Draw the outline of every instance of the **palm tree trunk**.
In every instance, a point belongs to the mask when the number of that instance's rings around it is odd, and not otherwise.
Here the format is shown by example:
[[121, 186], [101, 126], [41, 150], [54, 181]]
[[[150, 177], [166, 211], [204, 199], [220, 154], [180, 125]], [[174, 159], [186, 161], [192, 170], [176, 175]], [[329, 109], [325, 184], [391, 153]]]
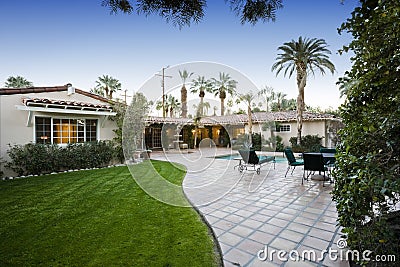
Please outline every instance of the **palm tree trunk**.
[[300, 145], [301, 143], [302, 130], [303, 122], [304, 101], [304, 89], [306, 85], [307, 74], [305, 70], [305, 67], [304, 69], [298, 68], [297, 73], [297, 81], [298, 89], [299, 93], [297, 99], [297, 117], [296, 115], [297, 123], [297, 144]]
[[220, 91], [220, 95], [219, 95], [221, 102], [221, 116], [224, 116], [225, 110], [224, 103], [225, 97], [226, 99], [226, 94], [225, 89], [221, 88]]
[[111, 99], [109, 93], [109, 89], [107, 85], [105, 88], [105, 94], [107, 98]]
[[220, 98], [221, 104], [221, 116], [224, 116], [225, 107], [224, 106], [224, 99], [226, 98]]
[[248, 105], [248, 109], [247, 114], [248, 112], [248, 117], [249, 133], [249, 140], [251, 148], [253, 146], [252, 141], [252, 115], [251, 111], [250, 102]]
[[204, 113], [204, 107], [203, 102], [204, 96], [202, 97], [200, 97], [200, 108], [199, 106], [200, 112], [200, 116], [203, 117]]
[[181, 89], [181, 97], [182, 111], [181, 116], [184, 118], [188, 117], [187, 116], [187, 90], [184, 84]]

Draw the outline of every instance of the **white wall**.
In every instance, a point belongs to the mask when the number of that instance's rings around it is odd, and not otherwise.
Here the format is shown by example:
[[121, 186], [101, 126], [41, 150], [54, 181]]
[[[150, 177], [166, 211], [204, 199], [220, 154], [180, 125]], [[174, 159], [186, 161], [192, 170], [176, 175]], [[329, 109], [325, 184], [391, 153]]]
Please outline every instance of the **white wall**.
[[44, 116], [75, 119], [74, 118], [99, 119], [98, 134], [100, 140], [111, 140], [115, 135], [113, 130], [117, 128], [115, 122], [108, 119], [104, 122], [103, 127], [100, 126], [105, 116], [86, 115], [74, 114], [56, 113], [34, 112], [31, 121], [31, 125], [27, 127], [28, 111], [23, 111], [16, 109], [15, 105], [22, 105], [22, 97], [41, 97], [61, 100], [80, 101], [88, 103], [105, 104], [105, 103], [99, 100], [76, 93], [68, 96], [66, 91], [61, 92], [53, 92], [33, 94], [0, 95], [0, 156], [4, 160], [8, 160], [7, 151], [9, 147], [8, 144], [26, 144], [30, 142], [34, 142], [35, 116]]
[[[326, 128], [326, 120], [316, 120], [314, 121], [303, 121], [302, 136], [309, 135], [318, 135], [323, 138], [321, 144], [326, 147], [328, 144]], [[290, 146], [289, 138], [297, 136], [297, 123], [294, 121], [290, 122], [279, 122], [279, 124], [284, 125], [290, 125], [291, 131], [289, 132], [275, 132], [275, 135], [282, 137], [282, 141], [285, 146]], [[253, 133], [261, 133], [264, 139], [268, 139], [271, 135], [270, 130], [262, 131], [261, 125], [256, 123], [257, 124], [253, 124]], [[249, 131], [248, 124], [245, 127], [247, 134]]]

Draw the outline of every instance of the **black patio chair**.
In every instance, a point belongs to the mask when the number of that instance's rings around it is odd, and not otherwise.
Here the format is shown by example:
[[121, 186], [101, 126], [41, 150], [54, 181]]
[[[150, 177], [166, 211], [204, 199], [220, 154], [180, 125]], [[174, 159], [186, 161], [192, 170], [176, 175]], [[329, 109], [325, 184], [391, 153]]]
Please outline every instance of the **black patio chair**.
[[292, 176], [294, 169], [298, 166], [302, 166], [304, 165], [303, 161], [297, 160], [296, 159], [291, 148], [285, 148], [284, 151], [285, 156], [288, 162], [288, 166], [287, 170], [285, 174], [285, 178], [286, 177], [288, 172], [289, 172], [290, 168], [293, 167], [291, 174]]
[[[317, 171], [321, 174], [323, 171], [323, 187], [327, 177], [325, 174], [325, 172], [328, 172], [328, 168], [325, 166], [322, 154], [318, 153], [303, 153], [304, 167], [302, 183], [302, 185], [304, 180], [308, 180], [309, 176]], [[328, 179], [330, 182], [330, 177], [329, 179]], [[306, 174], [307, 171], [307, 176]]]
[[260, 170], [263, 164], [268, 163], [273, 163], [274, 165], [274, 170], [275, 168], [275, 156], [266, 156], [262, 158], [258, 157], [254, 149], [242, 149], [238, 151], [242, 158], [240, 161], [238, 167], [239, 172], [244, 172], [242, 171], [247, 170], [256, 171], [258, 175], [259, 173], [260, 175]]
[[[334, 158], [324, 158], [324, 164], [328, 166], [329, 167], [333, 167], [335, 163], [336, 159]], [[336, 154], [336, 149], [334, 148], [325, 148], [321, 147], [320, 150], [321, 153], [329, 153]]]

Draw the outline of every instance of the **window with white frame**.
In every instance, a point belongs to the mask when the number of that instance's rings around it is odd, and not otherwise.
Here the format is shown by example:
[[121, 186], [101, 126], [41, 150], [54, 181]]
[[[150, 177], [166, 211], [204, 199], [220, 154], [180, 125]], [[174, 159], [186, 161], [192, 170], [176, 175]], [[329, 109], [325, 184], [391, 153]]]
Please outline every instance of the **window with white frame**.
[[289, 124], [280, 124], [276, 126], [276, 132], [291, 132], [291, 125]]
[[70, 119], [62, 118], [40, 117], [35, 117], [35, 137], [36, 143], [53, 144], [51, 143], [57, 144], [80, 143], [93, 141], [97, 141], [97, 131], [98, 119]]

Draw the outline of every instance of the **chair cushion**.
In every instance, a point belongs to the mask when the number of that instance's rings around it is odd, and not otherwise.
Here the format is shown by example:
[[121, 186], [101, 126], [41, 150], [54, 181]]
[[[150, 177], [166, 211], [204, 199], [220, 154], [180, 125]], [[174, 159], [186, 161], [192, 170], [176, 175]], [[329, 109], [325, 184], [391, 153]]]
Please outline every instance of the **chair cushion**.
[[292, 166], [299, 166], [304, 165], [304, 162], [300, 161], [297, 161], [289, 164]]

